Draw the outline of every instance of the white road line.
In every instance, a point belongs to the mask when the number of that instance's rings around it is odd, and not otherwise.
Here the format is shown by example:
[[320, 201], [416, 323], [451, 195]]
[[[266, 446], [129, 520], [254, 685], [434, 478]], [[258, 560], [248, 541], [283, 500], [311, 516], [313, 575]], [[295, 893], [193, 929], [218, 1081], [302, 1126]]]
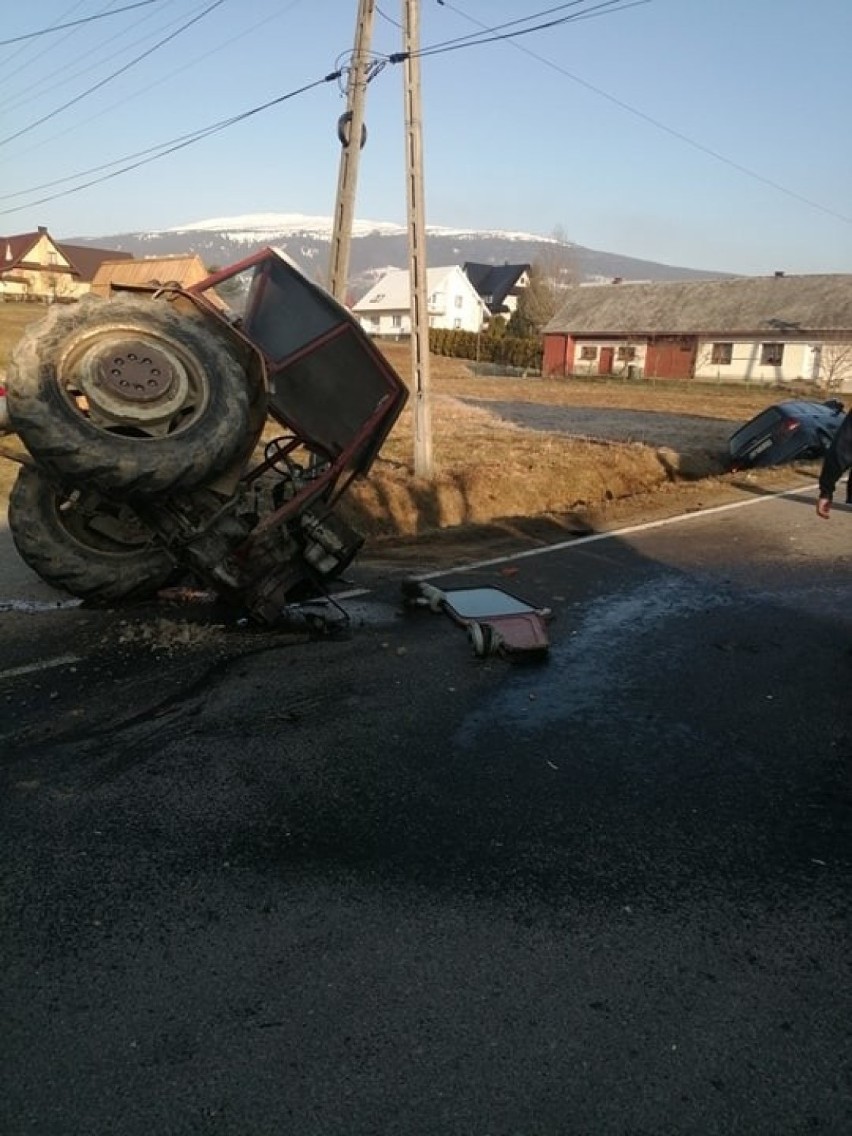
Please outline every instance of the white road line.
[[73, 655], [64, 655], [9, 669], [0, 673], [0, 680], [16, 677], [57, 667], [76, 664], [80, 661], [80, 657]]
[[626, 536], [739, 509], [786, 497], [799, 495], [807, 490], [806, 486], [687, 513], [606, 532], [596, 533], [545, 546], [449, 569], [440, 570], [412, 577], [419, 580], [427, 580], [449, 575], [469, 572], [520, 560], [528, 559], [558, 551], [566, 551], [597, 542]]
[[29, 614], [50, 611], [65, 610], [81, 606], [83, 600], [38, 601], [9, 599], [11, 600], [0, 600], [0, 613], [10, 611], [24, 612]]

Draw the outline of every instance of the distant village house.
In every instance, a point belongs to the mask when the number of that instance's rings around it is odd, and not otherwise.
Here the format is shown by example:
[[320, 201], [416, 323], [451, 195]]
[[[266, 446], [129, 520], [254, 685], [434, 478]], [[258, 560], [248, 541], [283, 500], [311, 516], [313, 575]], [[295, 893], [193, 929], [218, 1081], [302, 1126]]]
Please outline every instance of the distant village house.
[[544, 329], [544, 376], [622, 375], [629, 378], [693, 379], [717, 382], [750, 382], [766, 384], [805, 382], [841, 390], [852, 389], [852, 275], [787, 276], [778, 272], [775, 276], [674, 283], [616, 283], [598, 286], [578, 285], [567, 289], [561, 308]]
[[[427, 306], [429, 327], [480, 332], [490, 317], [489, 309], [465, 273], [457, 266], [427, 268]], [[351, 309], [368, 333], [380, 337], [408, 336], [411, 332], [410, 276], [407, 270], [394, 269], [387, 272]]]
[[71, 302], [90, 292], [107, 298], [114, 288], [161, 284], [173, 284], [188, 289], [209, 275], [200, 257], [194, 254], [135, 259], [131, 253], [61, 242], [53, 238], [45, 227], [39, 227], [37, 231], [0, 238], [0, 301], [38, 302], [42, 303]]
[[199, 256], [192, 254], [134, 259], [106, 260], [101, 263], [93, 278], [91, 288], [92, 292], [103, 297], [108, 297], [114, 287], [176, 284], [182, 288], [188, 289], [206, 277], [208, 272]]
[[530, 264], [511, 265], [507, 263], [500, 265], [472, 262], [464, 262], [463, 271], [475, 288], [492, 316], [499, 316], [507, 320], [517, 311], [519, 295], [530, 285]]
[[0, 237], [0, 301], [44, 302], [72, 302], [88, 292], [98, 267], [107, 258], [129, 260], [132, 254], [71, 244], [54, 240], [43, 225], [33, 232]]

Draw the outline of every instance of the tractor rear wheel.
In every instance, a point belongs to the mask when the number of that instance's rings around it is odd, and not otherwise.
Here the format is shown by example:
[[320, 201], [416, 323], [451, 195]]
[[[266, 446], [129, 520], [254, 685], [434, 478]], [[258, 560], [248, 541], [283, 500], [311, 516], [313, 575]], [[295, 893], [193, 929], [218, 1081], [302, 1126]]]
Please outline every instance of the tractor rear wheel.
[[83, 599], [104, 602], [149, 596], [161, 588], [175, 569], [175, 563], [167, 550], [155, 543], [153, 534], [126, 504], [111, 501], [90, 490], [68, 493], [57, 490], [44, 472], [35, 466], [22, 466], [9, 497], [8, 520], [14, 542], [23, 560], [46, 582]]
[[10, 422], [34, 457], [58, 482], [93, 486], [106, 495], [125, 497], [145, 497], [181, 492], [212, 480], [245, 455], [247, 440], [253, 432], [249, 383], [244, 369], [224, 339], [203, 316], [181, 313], [165, 300], [122, 297], [107, 301], [91, 297], [72, 305], [55, 305], [47, 317], [29, 328], [14, 351], [6, 383]]

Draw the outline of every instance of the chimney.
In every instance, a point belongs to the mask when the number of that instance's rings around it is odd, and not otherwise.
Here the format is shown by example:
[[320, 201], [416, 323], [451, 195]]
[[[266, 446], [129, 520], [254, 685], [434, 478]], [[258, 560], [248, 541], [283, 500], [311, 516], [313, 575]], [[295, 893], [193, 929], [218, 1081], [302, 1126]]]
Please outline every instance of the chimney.
[[48, 231], [46, 226], [42, 226], [40, 225], [37, 230], [40, 235], [46, 235]]

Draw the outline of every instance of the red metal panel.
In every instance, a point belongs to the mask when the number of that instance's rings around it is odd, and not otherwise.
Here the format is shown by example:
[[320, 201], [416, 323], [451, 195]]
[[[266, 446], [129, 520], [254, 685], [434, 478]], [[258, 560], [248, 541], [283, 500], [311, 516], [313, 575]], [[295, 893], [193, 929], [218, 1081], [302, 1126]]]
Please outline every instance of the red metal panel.
[[651, 378], [663, 378], [684, 379], [693, 377], [697, 351], [697, 339], [690, 337], [662, 337], [649, 342], [646, 351], [645, 376]]
[[543, 377], [564, 377], [572, 371], [574, 359], [574, 341], [572, 337], [559, 334], [549, 334], [544, 336], [544, 345], [542, 367]]

